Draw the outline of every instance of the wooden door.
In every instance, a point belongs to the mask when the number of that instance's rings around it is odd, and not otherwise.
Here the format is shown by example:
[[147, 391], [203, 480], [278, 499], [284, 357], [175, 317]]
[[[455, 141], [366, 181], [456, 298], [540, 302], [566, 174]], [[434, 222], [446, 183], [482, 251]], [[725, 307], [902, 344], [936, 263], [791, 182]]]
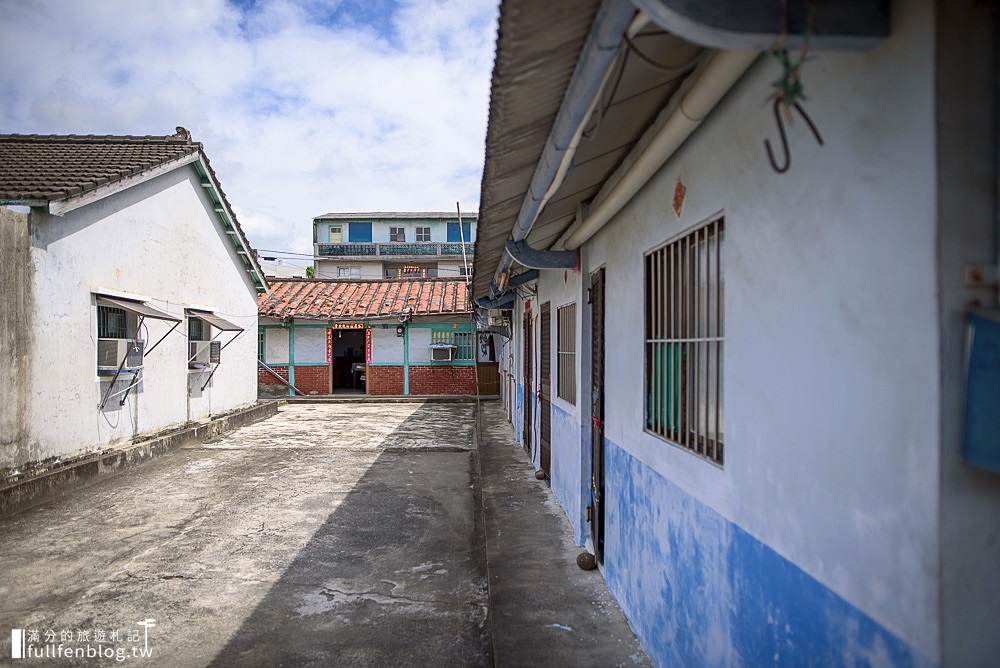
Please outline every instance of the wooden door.
[[544, 303], [541, 308], [540, 323], [541, 345], [540, 354], [540, 385], [539, 389], [540, 397], [540, 466], [547, 479], [551, 479], [551, 350], [551, 312], [550, 303]]
[[524, 449], [530, 454], [532, 446], [532, 408], [534, 396], [533, 383], [533, 357], [532, 353], [533, 331], [530, 311], [526, 311], [523, 320], [523, 362], [524, 396], [522, 409], [523, 413], [523, 434], [522, 441]]
[[605, 330], [604, 269], [602, 268], [592, 275], [592, 284], [590, 293], [591, 309], [592, 342], [591, 357], [592, 368], [591, 397], [592, 447], [591, 457], [592, 463], [590, 529], [597, 561], [603, 564], [604, 534], [605, 461], [604, 424], [604, 363], [605, 351], [604, 336]]

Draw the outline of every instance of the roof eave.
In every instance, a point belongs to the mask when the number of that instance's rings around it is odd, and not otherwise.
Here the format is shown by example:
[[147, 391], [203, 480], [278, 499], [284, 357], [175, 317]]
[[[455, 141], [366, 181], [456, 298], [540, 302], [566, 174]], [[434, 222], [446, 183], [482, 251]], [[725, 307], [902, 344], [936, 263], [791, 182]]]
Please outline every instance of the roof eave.
[[243, 264], [243, 268], [247, 273], [258, 294], [266, 293], [268, 289], [268, 283], [263, 271], [258, 262], [255, 251], [251, 247], [228, 202], [214, 173], [203, 154], [200, 151], [193, 163], [202, 186], [209, 195], [218, 219], [234, 247]]

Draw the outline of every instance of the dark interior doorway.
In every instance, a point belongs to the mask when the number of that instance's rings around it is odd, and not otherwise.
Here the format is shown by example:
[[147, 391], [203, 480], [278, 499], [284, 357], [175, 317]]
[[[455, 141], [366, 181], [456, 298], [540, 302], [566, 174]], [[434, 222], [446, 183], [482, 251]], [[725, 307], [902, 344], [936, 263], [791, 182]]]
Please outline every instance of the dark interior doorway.
[[331, 332], [332, 340], [331, 387], [333, 391], [340, 390], [365, 390], [365, 331], [361, 329], [338, 329]]

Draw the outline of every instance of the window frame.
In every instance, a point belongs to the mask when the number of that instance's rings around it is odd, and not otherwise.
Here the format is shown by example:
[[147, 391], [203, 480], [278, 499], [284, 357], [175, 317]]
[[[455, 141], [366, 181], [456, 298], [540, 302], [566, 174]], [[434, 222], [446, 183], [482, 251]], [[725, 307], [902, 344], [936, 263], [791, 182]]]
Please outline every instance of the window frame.
[[[131, 324], [129, 315], [125, 310], [121, 308], [97, 304], [97, 339], [130, 339], [130, 334], [134, 328]], [[114, 326], [114, 329], [108, 329], [109, 325], [105, 321], [102, 333], [102, 312], [106, 321], [109, 316], [120, 316], [121, 320], [121, 327]], [[120, 331], [121, 335], [117, 335]]]
[[402, 226], [389, 226], [389, 241], [391, 242], [406, 243], [406, 228]]
[[725, 449], [723, 389], [724, 375], [724, 271], [725, 221], [722, 215], [687, 230], [646, 253], [644, 259], [644, 431], [722, 467]]
[[415, 242], [431, 242], [432, 237], [431, 234], [431, 226], [415, 226]]
[[557, 329], [556, 336], [557, 370], [556, 395], [561, 399], [575, 406], [577, 397], [576, 368], [577, 356], [576, 336], [577, 332], [576, 311], [576, 302], [572, 302], [556, 308], [556, 321]]
[[431, 345], [449, 345], [453, 347], [453, 352], [451, 362], [475, 362], [477, 358], [477, 341], [476, 332], [465, 329], [447, 328], [443, 327], [432, 327], [431, 334]]
[[[361, 279], [361, 266], [337, 266], [337, 279]], [[343, 275], [345, 271], [348, 275]]]

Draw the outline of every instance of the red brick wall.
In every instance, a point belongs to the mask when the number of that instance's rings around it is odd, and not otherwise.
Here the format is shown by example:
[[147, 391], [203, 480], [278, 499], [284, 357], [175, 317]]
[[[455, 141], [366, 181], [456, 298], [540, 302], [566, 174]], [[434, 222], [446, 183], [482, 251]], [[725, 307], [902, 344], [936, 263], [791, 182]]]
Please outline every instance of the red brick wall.
[[316, 394], [325, 395], [329, 393], [329, 366], [295, 366], [294, 373], [295, 380], [294, 385], [306, 395]]
[[438, 395], [459, 394], [474, 395], [476, 391], [476, 370], [474, 366], [415, 366], [409, 368], [409, 390], [411, 395]]
[[[329, 393], [329, 366], [295, 366], [295, 386], [308, 396], [312, 392], [324, 395]], [[277, 385], [281, 384], [275, 377], [262, 368], [258, 367], [258, 385]], [[286, 380], [288, 379], [288, 366], [270, 366], [273, 370]]]
[[[409, 369], [410, 395], [434, 395], [465, 394], [472, 395], [476, 393], [476, 369], [471, 366], [414, 366]], [[366, 374], [367, 393], [371, 395], [402, 395], [404, 391], [404, 375], [402, 366], [368, 366]], [[314, 391], [318, 394], [327, 394], [329, 390], [329, 366], [315, 366], [305, 367], [295, 366], [295, 386], [307, 395]], [[258, 383], [264, 385], [279, 385], [279, 381], [266, 371], [258, 368]], [[287, 380], [288, 374], [288, 366], [271, 366], [280, 375]]]
[[[258, 366], [258, 384], [263, 385], [282, 385], [274, 376], [264, 369]], [[269, 365], [275, 372], [287, 381], [288, 375], [288, 366], [277, 366]]]
[[366, 381], [367, 393], [370, 395], [402, 395], [404, 391], [403, 382], [403, 367], [399, 366], [368, 366], [366, 372]]

